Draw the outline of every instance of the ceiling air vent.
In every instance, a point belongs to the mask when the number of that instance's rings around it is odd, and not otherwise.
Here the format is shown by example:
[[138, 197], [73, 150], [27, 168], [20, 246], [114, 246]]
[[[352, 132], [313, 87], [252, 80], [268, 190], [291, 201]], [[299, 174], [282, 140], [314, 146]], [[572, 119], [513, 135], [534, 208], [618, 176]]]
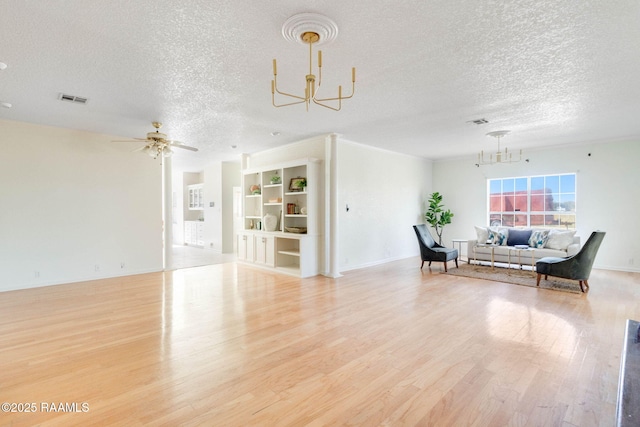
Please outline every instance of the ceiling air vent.
[[472, 123], [478, 125], [486, 124], [489, 123], [487, 119], [482, 118], [480, 119], [473, 120], [466, 122], [468, 123]]
[[86, 104], [88, 101], [88, 99], [83, 97], [76, 96], [60, 93], [58, 99], [62, 101], [66, 101], [81, 104]]

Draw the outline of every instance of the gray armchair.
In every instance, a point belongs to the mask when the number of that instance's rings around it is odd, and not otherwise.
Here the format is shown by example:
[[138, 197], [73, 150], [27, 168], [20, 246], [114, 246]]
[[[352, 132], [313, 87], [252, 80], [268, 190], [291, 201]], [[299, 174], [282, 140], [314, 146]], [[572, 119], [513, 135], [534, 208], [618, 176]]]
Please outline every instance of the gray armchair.
[[422, 269], [425, 261], [428, 261], [430, 267], [432, 261], [443, 262], [445, 271], [447, 273], [447, 261], [455, 260], [456, 267], [458, 267], [458, 250], [456, 249], [446, 248], [436, 243], [430, 234], [425, 224], [419, 224], [413, 226], [415, 232], [417, 236], [421, 254], [422, 263], [420, 268]]
[[585, 293], [585, 287], [589, 289], [588, 280], [599, 247], [606, 233], [601, 231], [594, 231], [585, 244], [577, 254], [567, 258], [545, 257], [540, 259], [536, 263], [537, 280], [536, 285], [539, 287], [541, 276], [545, 274], [545, 281], [550, 276], [574, 280], [578, 280], [580, 285], [581, 291]]

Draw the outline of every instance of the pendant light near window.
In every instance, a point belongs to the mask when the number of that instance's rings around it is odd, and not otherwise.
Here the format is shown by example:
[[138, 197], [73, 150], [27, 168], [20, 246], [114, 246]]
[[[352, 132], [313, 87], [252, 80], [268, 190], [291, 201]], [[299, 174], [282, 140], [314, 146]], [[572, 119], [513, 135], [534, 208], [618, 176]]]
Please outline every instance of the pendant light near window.
[[[285, 39], [309, 45], [309, 71], [305, 78], [305, 85], [304, 94], [293, 94], [282, 91], [278, 88], [276, 59], [273, 59], [273, 78], [271, 82], [272, 104], [275, 108], [305, 103], [307, 112], [311, 103], [337, 111], [341, 110], [342, 100], [353, 97], [355, 90], [355, 80], [356, 68], [352, 68], [351, 76], [352, 84], [351, 95], [345, 96], [342, 92], [342, 86], [338, 86], [337, 96], [322, 95], [321, 89], [322, 75], [322, 51], [318, 51], [317, 60], [318, 76], [313, 74], [313, 45], [319, 46], [332, 41], [336, 38], [338, 30], [335, 22], [325, 16], [313, 13], [302, 13], [291, 17], [285, 22], [282, 28], [282, 33]], [[285, 97], [285, 102], [281, 104], [276, 104], [276, 94]]]
[[508, 130], [501, 130], [487, 133], [486, 136], [495, 137], [498, 141], [498, 147], [497, 152], [493, 153], [489, 153], [488, 160], [485, 156], [484, 150], [478, 154], [478, 161], [476, 165], [489, 165], [499, 163], [513, 163], [521, 161], [522, 157], [522, 150], [519, 151], [517, 157], [513, 156], [513, 153], [508, 151], [506, 147], [502, 152], [500, 146], [500, 139], [511, 132]]

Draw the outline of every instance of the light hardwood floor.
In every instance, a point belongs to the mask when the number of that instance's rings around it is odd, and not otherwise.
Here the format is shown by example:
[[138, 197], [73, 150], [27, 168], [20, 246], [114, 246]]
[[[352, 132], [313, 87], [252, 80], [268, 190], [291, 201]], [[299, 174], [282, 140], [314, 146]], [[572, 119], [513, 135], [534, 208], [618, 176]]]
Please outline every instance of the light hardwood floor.
[[[365, 426], [613, 426], [620, 358], [626, 318], [640, 319], [640, 274], [593, 270], [590, 293], [581, 295], [443, 275], [439, 265], [421, 272], [418, 257], [351, 272], [336, 280], [321, 277], [298, 279], [231, 263], [173, 271], [0, 293], [0, 402], [35, 403], [36, 413], [0, 412], [0, 425], [25, 426], [39, 425], [294, 426], [348, 425]], [[43, 412], [42, 404], [75, 403], [77, 412]]]

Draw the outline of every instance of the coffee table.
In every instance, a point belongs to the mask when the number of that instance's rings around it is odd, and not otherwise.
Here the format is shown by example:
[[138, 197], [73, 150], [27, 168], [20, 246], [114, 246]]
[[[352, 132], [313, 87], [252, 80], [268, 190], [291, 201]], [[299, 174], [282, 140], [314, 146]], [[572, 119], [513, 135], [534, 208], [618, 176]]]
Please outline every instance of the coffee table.
[[477, 258], [476, 248], [479, 247], [486, 247], [491, 249], [491, 268], [494, 269], [495, 248], [495, 247], [499, 245], [489, 244], [477, 244], [477, 245], [473, 247], [474, 259], [474, 263], [476, 264], [478, 263]]
[[530, 252], [531, 256], [531, 263], [532, 273], [535, 277], [535, 259], [534, 257], [535, 253], [535, 249], [530, 247], [524, 248], [518, 248], [514, 247], [508, 249], [508, 275], [511, 270], [510, 265], [511, 267], [511, 260], [512, 252], [517, 253], [518, 258], [518, 262], [521, 270], [523, 266], [521, 260], [522, 252]]

